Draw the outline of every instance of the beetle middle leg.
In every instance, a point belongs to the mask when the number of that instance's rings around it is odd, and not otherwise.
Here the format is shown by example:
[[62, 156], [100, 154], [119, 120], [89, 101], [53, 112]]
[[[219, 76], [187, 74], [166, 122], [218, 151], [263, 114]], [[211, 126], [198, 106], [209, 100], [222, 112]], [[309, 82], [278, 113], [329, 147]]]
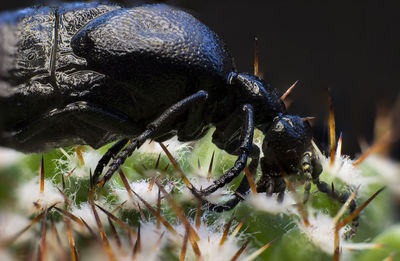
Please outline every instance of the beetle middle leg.
[[99, 177], [106, 161], [109, 161], [114, 153], [124, 142], [118, 143], [116, 148], [111, 147], [112, 151], [107, 153], [101, 160], [95, 170], [99, 169], [99, 170], [94, 177], [94, 183], [101, 185], [111, 178], [114, 173], [125, 161], [133, 152], [133, 151], [141, 146], [147, 139], [156, 137], [163, 134], [163, 130], [171, 125], [179, 116], [196, 103], [203, 100], [207, 99], [208, 93], [202, 90], [186, 98], [173, 105], [165, 111], [155, 120], [148, 125], [146, 130], [141, 134], [131, 141], [131, 143], [119, 153], [111, 164], [108, 170], [101, 181], [97, 181], [98, 177]]
[[125, 138], [127, 139], [122, 139], [118, 141], [110, 148], [108, 150], [102, 157], [99, 161], [97, 165], [93, 174], [92, 180], [96, 182], [102, 173], [102, 172], [104, 168], [108, 164], [111, 159], [116, 157], [121, 150], [129, 141], [129, 139]]
[[[250, 191], [250, 185], [246, 176], [244, 175], [238, 187], [234, 192], [234, 197], [225, 202], [221, 204], [216, 204], [209, 202], [203, 198], [199, 195], [194, 194], [199, 197], [203, 204], [206, 204], [208, 209], [217, 212], [228, 211], [233, 209], [239, 202], [243, 200], [245, 195]], [[249, 155], [252, 159], [248, 167], [250, 173], [254, 173], [256, 172], [259, 161], [260, 150], [256, 145], [252, 144], [252, 148]]]

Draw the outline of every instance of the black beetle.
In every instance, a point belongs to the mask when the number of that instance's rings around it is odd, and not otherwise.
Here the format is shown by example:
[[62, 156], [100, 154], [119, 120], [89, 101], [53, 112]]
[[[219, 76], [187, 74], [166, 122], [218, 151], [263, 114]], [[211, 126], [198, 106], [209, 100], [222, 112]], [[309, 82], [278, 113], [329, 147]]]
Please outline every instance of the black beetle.
[[[145, 5], [132, 8], [122, 8], [116, 5], [89, 3], [63, 4], [58, 7], [35, 7], [13, 12], [3, 13], [0, 17], [0, 144], [26, 152], [38, 152], [54, 147], [76, 144], [87, 144], [96, 148], [112, 141], [118, 140], [102, 158], [94, 172], [93, 180], [98, 181], [104, 166], [114, 159], [100, 184], [109, 179], [131, 153], [147, 139], [163, 141], [176, 134], [180, 141], [196, 140], [203, 136], [210, 126], [216, 126], [212, 140], [218, 147], [239, 157], [233, 167], [212, 185], [200, 190], [192, 188], [193, 193], [201, 199], [233, 180], [244, 169], [248, 156], [252, 158], [249, 168], [254, 171], [259, 161], [259, 148], [252, 143], [254, 127], [260, 129], [265, 135], [263, 146], [264, 157], [260, 160], [263, 174], [257, 186], [259, 192], [280, 193], [282, 199], [285, 187], [282, 177], [282, 171], [290, 175], [297, 175], [306, 181], [306, 199], [313, 181], [321, 191], [344, 203], [349, 196], [345, 194], [339, 195], [318, 178], [322, 168], [312, 153], [311, 141], [312, 137], [310, 125], [297, 116], [288, 115], [284, 104], [271, 86], [254, 75], [236, 72], [231, 56], [221, 39], [205, 25], [186, 12], [164, 5]], [[232, 209], [249, 189], [247, 179], [243, 178], [235, 197], [224, 205], [212, 206], [217, 211]], [[351, 205], [351, 212], [355, 209], [354, 200]]]

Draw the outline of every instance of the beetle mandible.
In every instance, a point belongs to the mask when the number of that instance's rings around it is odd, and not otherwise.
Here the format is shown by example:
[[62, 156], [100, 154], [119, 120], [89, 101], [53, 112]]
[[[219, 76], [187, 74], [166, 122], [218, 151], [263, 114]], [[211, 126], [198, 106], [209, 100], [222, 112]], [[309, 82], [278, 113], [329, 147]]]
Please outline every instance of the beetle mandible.
[[[62, 4], [58, 7], [35, 7], [13, 12], [3, 13], [0, 18], [0, 144], [26, 152], [38, 152], [50, 148], [75, 144], [86, 144], [96, 148], [113, 141], [117, 141], [102, 158], [95, 169], [93, 179], [98, 181], [105, 166], [113, 159], [107, 172], [99, 183], [104, 184], [129, 156], [148, 139], [163, 141], [175, 135], [182, 141], [200, 139], [212, 125], [216, 127], [212, 141], [220, 148], [238, 157], [233, 167], [207, 188], [199, 190], [192, 188], [192, 192], [201, 199], [233, 180], [245, 167], [248, 157], [252, 159], [248, 168], [255, 169], [259, 162], [259, 148], [253, 144], [254, 127], [260, 129], [265, 135], [261, 165], [263, 174], [257, 185], [259, 192], [278, 193], [282, 199], [285, 187], [282, 177], [282, 170], [289, 175], [299, 175], [305, 182], [307, 200], [312, 181], [318, 189], [343, 203], [349, 198], [347, 194], [338, 194], [318, 178], [322, 168], [312, 151], [311, 142], [312, 137], [310, 125], [298, 116], [287, 114], [285, 106], [274, 89], [259, 77], [236, 71], [231, 55], [222, 40], [210, 29], [188, 13], [166, 5], [145, 5], [132, 8], [123, 8], [117, 5], [93, 3]], [[243, 178], [235, 197], [224, 205], [212, 206], [215, 210], [220, 211], [233, 208], [249, 189], [247, 179]], [[354, 200], [351, 205], [351, 212], [355, 209]]]

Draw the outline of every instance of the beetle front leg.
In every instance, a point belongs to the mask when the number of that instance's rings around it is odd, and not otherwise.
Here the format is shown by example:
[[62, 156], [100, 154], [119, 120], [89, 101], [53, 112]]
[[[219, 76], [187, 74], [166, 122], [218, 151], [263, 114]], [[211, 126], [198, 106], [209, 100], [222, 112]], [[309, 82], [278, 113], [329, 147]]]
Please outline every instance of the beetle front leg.
[[[155, 138], [159, 135], [162, 135], [163, 130], [173, 124], [174, 122], [179, 116], [196, 103], [207, 98], [208, 95], [206, 91], [200, 91], [180, 101], [169, 108], [165, 111], [155, 120], [149, 124], [144, 132], [134, 139], [131, 142], [125, 149], [120, 152], [111, 164], [108, 170], [101, 181], [97, 182], [98, 185], [103, 185], [111, 178], [114, 173], [125, 161], [133, 152], [133, 151], [141, 146], [147, 139], [151, 138]], [[104, 161], [108, 158], [111, 158], [112, 152], [110, 152], [108, 157], [106, 157]], [[97, 168], [103, 168], [99, 164]], [[98, 173], [97, 177], [102, 173]]]
[[215, 180], [213, 184], [206, 188], [196, 192], [198, 194], [202, 197], [210, 194], [214, 192], [218, 189], [224, 186], [230, 182], [239, 175], [246, 165], [248, 156], [250, 152], [252, 145], [254, 130], [253, 113], [253, 109], [251, 105], [247, 104], [242, 107], [245, 113], [245, 120], [243, 124], [241, 138], [241, 143], [239, 147], [239, 155], [233, 167], [226, 173], [217, 180]]
[[[222, 204], [214, 204], [201, 197], [201, 195], [194, 193], [196, 197], [197, 197], [201, 200], [203, 204], [206, 204], [208, 209], [216, 212], [220, 212], [232, 210], [239, 202], [243, 200], [245, 195], [249, 192], [250, 186], [247, 177], [243, 176], [241, 181], [239, 185], [235, 191], [234, 197], [230, 199], [226, 202]], [[260, 149], [256, 145], [252, 144], [252, 147], [249, 155], [252, 159], [248, 167], [250, 173], [255, 173], [259, 162]]]

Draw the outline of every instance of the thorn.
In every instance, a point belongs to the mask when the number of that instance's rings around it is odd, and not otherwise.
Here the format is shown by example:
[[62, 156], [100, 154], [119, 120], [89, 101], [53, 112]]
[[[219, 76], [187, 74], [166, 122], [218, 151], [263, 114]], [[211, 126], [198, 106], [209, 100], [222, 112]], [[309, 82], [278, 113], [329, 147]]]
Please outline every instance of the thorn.
[[333, 102], [330, 90], [328, 87], [328, 93], [329, 113], [329, 119], [330, 139], [330, 166], [332, 167], [335, 161], [336, 143], [335, 121], [335, 116], [334, 111]]
[[72, 261], [77, 261], [79, 259], [77, 251], [75, 246], [75, 242], [73, 237], [73, 233], [71, 227], [70, 221], [67, 219], [66, 218], [65, 222], [67, 229], [67, 233], [69, 245], [70, 246], [71, 258]]
[[44, 162], [44, 158], [42, 154], [41, 161], [39, 169], [40, 186], [40, 194], [43, 194], [45, 185], [45, 177]]
[[116, 213], [123, 205], [127, 203], [128, 200], [126, 200], [124, 201], [112, 210], [111, 213]]
[[398, 251], [395, 251], [393, 252], [388, 256], [381, 261], [393, 261], [396, 255], [400, 254], [399, 253]]
[[102, 211], [109, 217], [113, 220], [120, 226], [127, 230], [129, 232], [135, 235], [136, 235], [136, 231], [131, 227], [122, 221], [114, 215], [100, 206], [101, 205], [95, 204], [96, 206], [97, 207]]
[[65, 200], [67, 207], [71, 202], [71, 201], [68, 197], [62, 190], [57, 187], [56, 187], [57, 189], [60, 193], [64, 199], [64, 202]]
[[219, 244], [221, 247], [224, 244], [226, 239], [229, 232], [229, 230], [233, 221], [234, 217], [233, 214], [232, 216], [228, 222], [225, 226], [225, 229], [222, 236], [220, 241]]
[[132, 260], [135, 259], [136, 255], [141, 252], [141, 240], [140, 223], [139, 221], [138, 227], [137, 238], [133, 249], [133, 253]]
[[159, 143], [162, 148], [168, 157], [174, 167], [178, 172], [180, 174], [183, 181], [188, 188], [191, 189], [193, 188], [192, 184], [190, 182], [172, 155], [165, 146], [162, 142]]
[[49, 211], [55, 206], [53, 205], [46, 210], [42, 212], [31, 221], [28, 225], [13, 236], [11, 238], [0, 241], [0, 248], [4, 248], [10, 245], [11, 244], [20, 236], [25, 232], [28, 230], [35, 224], [42, 219], [45, 214], [45, 211]]
[[[91, 168], [89, 171], [89, 186], [90, 184], [89, 191], [89, 196], [93, 196], [94, 190], [93, 178]], [[99, 186], [98, 184], [97, 186]]]
[[[349, 208], [350, 204], [355, 198], [357, 194], [359, 189], [360, 189], [360, 186], [358, 186], [346, 201], [340, 209], [333, 219], [333, 223], [336, 224], [340, 221], [339, 220], [343, 215], [345, 211]], [[333, 193], [334, 193], [333, 189], [332, 192]]]
[[244, 224], [246, 218], [243, 218], [236, 228], [235, 229], [230, 236], [232, 238], [234, 238], [238, 233], [241, 228]]
[[244, 170], [246, 177], [250, 186], [251, 190], [254, 196], [255, 194], [256, 196], [257, 192], [256, 185], [255, 184], [252, 176], [253, 176], [250, 172], [247, 166], [246, 166]]
[[[349, 243], [345, 242], [347, 243], [343, 246], [346, 250], [352, 251], [363, 250], [375, 249], [379, 249], [388, 247], [389, 246], [384, 244], [378, 243]], [[382, 261], [384, 261], [383, 259]]]
[[68, 179], [73, 173], [76, 169], [77, 168], [73, 168], [71, 171], [67, 172], [67, 174], [66, 178]]
[[[158, 191], [157, 206], [157, 211], [158, 215], [161, 215], [161, 192], [159, 188]], [[160, 228], [160, 221], [158, 218], [157, 220], [156, 227], [158, 231]]]
[[148, 192], [151, 192], [155, 182], [156, 178], [156, 177], [157, 176], [153, 175], [149, 183], [148, 190]]
[[189, 229], [186, 229], [186, 231], [184, 237], [182, 246], [180, 254], [180, 259], [178, 260], [183, 261], [185, 260], [185, 259], [187, 247], [187, 245], [189, 237]]
[[133, 194], [132, 194], [130, 185], [126, 177], [126, 176], [123, 171], [119, 168], [118, 171], [119, 174], [126, 190], [128, 194], [130, 199], [134, 198], [133, 197]]
[[160, 163], [161, 153], [159, 153], [157, 160], [155, 164], [154, 169], [158, 169], [159, 163]]
[[201, 170], [201, 166], [199, 156], [198, 159], [198, 170]]
[[90, 170], [91, 189], [90, 187], [89, 196], [89, 202], [97, 224], [104, 246], [106, 253], [111, 261], [117, 260], [116, 259], [112, 250], [109, 242], [98, 214], [95, 206], [94, 199], [94, 192], [93, 181], [91, 172]]
[[132, 190], [133, 193], [138, 197], [140, 201], [144, 202], [143, 203], [156, 218], [160, 220], [160, 221], [173, 235], [177, 236], [178, 234], [174, 228], [169, 224], [167, 220], [160, 215], [158, 215], [157, 211], [147, 202], [134, 191]]
[[265, 245], [261, 248], [256, 251], [252, 254], [244, 259], [244, 261], [249, 261], [253, 260], [263, 252], [270, 247], [270, 245], [277, 239], [275, 239], [271, 241]]
[[310, 121], [316, 119], [316, 117], [308, 116], [307, 117], [303, 117], [302, 120], [304, 122]]
[[385, 187], [383, 187], [377, 191], [358, 208], [354, 211], [346, 218], [344, 220], [337, 224], [337, 227], [340, 229], [346, 225], [359, 215], [359, 214], [371, 201], [385, 189]]
[[56, 210], [73, 221], [83, 226], [84, 224], [81, 220], [81, 219], [66, 210], [61, 209], [57, 207], [54, 207]]
[[297, 79], [286, 91], [280, 98], [281, 101], [285, 101], [286, 99], [290, 94], [296, 85], [297, 85], [298, 81]]
[[[334, 239], [334, 247], [335, 245], [333, 261], [339, 261], [340, 259], [340, 240], [339, 233], [340, 229], [347, 225], [350, 222], [357, 217], [362, 210], [381, 192], [386, 188], [382, 187], [369, 198], [359, 207], [354, 211], [346, 218], [339, 223], [336, 224], [334, 234], [335, 238]], [[353, 196], [357, 190], [351, 195]], [[344, 204], [347, 204], [347, 200], [346, 203]]]
[[65, 181], [64, 174], [61, 174], [62, 183], [62, 187], [64, 191], [65, 189], [66, 185], [65, 187]]
[[230, 261], [234, 261], [238, 260], [239, 257], [243, 252], [246, 248], [248, 244], [250, 241], [250, 239], [246, 241], [242, 246], [235, 254], [231, 259]]
[[[334, 236], [334, 252], [338, 259], [336, 260], [339, 260], [340, 239], [339, 232], [341, 230], [336, 228], [336, 227], [339, 220], [343, 215], [344, 213], [348, 208], [350, 204], [355, 197], [358, 191], [360, 186], [358, 186], [354, 192], [352, 194], [346, 201], [345, 203], [334, 217], [333, 221], [335, 225]], [[333, 193], [334, 193], [333, 189], [332, 192]]]
[[254, 75], [258, 77], [260, 77], [259, 74], [259, 59], [258, 42], [258, 37], [254, 37]]
[[76, 258], [77, 261], [79, 261], [79, 257], [76, 246], [74, 246], [74, 250], [73, 248], [74, 252], [74, 254]]
[[51, 230], [53, 235], [56, 239], [59, 245], [60, 247], [61, 245], [61, 239], [57, 230], [54, 222], [52, 218], [51, 221]]
[[83, 218], [80, 218], [80, 219], [83, 223], [84, 225], [88, 230], [92, 237], [96, 239], [101, 244], [102, 242], [100, 238], [87, 223]]
[[165, 235], [165, 231], [163, 231], [160, 236], [155, 245], [153, 246], [153, 250], [156, 251], [158, 250], [156, 249], [159, 249], [160, 244], [161, 246], [161, 241], [164, 235]]
[[[168, 204], [170, 205], [172, 209], [177, 215], [181, 222], [190, 229], [190, 230], [189, 238], [191, 242], [193, 237], [195, 242], [200, 240], [200, 238], [197, 233], [192, 227], [189, 221], [186, 217], [182, 208], [176, 204], [164, 188], [158, 181], [156, 184], [164, 195], [167, 200]], [[192, 242], [192, 246], [193, 248], [193, 244]]]
[[306, 210], [303, 203], [302, 204], [302, 200], [299, 200], [299, 198], [293, 185], [287, 177], [287, 175], [283, 169], [281, 167], [281, 174], [285, 182], [287, 187], [289, 190], [293, 195], [296, 201], [296, 205], [303, 220], [305, 226], [307, 227], [310, 225], [307, 214]]
[[122, 244], [119, 236], [112, 221], [110, 217], [107, 218], [109, 223], [111, 232], [113, 236], [118, 247], [119, 251], [123, 251]]
[[46, 209], [43, 217], [42, 230], [41, 236], [40, 253], [40, 260], [42, 261], [46, 260], [47, 252], [46, 240], [47, 224], [47, 209]]
[[382, 149], [387, 148], [392, 141], [393, 141], [392, 136], [390, 132], [387, 133], [387, 134], [377, 141], [362, 154], [353, 164], [353, 166], [357, 166], [363, 162], [366, 158], [372, 154], [382, 150]]
[[83, 153], [85, 150], [83, 146], [76, 146], [75, 149], [76, 154], [81, 166], [84, 166], [85, 164], [83, 156]]
[[141, 219], [143, 222], [147, 222], [147, 220], [141, 207], [139, 203], [137, 203], [138, 208], [140, 215]]
[[164, 169], [164, 171], [165, 173], [168, 169], [170, 164], [168, 163]]
[[207, 178], [208, 182], [210, 180], [213, 167], [213, 163], [215, 154], [215, 149], [212, 154], [212, 156], [210, 162], [208, 171]]
[[[189, 233], [189, 239], [190, 242], [193, 250], [195, 254], [197, 259], [195, 260], [202, 260], [201, 257], [201, 252], [195, 239], [191, 236], [190, 235], [193, 233]], [[193, 230], [190, 231], [193, 232]]]

